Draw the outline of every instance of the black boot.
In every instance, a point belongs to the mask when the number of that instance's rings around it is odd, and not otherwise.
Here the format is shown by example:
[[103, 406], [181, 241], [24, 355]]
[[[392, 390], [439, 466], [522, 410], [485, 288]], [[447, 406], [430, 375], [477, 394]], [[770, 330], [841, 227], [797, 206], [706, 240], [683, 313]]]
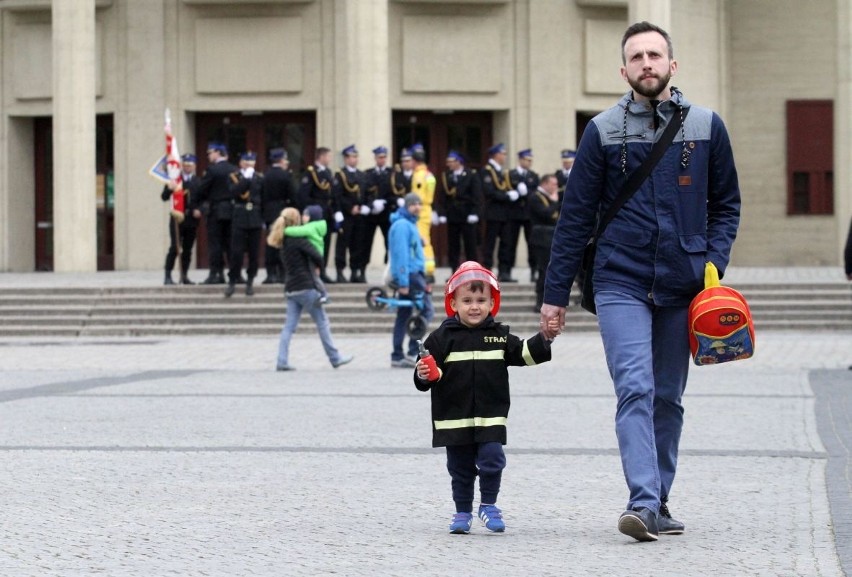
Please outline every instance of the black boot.
[[365, 271], [362, 267], [359, 269], [354, 269], [353, 272], [351, 282], [355, 283], [366, 284]]
[[323, 269], [320, 274], [320, 279], [326, 284], [335, 284], [335, 281], [330, 278]]
[[253, 281], [254, 281], [253, 277], [248, 277], [246, 281], [246, 287], [245, 292], [246, 296], [253, 296], [255, 293], [253, 287]]
[[194, 285], [197, 283], [195, 283], [189, 279], [186, 271], [184, 270], [185, 271], [181, 271], [180, 282], [181, 285]]
[[211, 285], [218, 284], [217, 274], [215, 270], [211, 269], [208, 276], [202, 283], [202, 284], [207, 285]]
[[337, 271], [336, 283], [340, 283], [339, 284], [348, 282], [344, 274], [344, 269], [342, 268], [338, 268]]
[[230, 298], [235, 292], [236, 288], [234, 283], [229, 283], [226, 288], [224, 294], [225, 298]]
[[262, 284], [273, 284], [279, 282], [278, 277], [277, 270], [274, 268], [267, 267], [267, 274], [266, 278], [262, 282]]
[[165, 274], [164, 285], [175, 285], [175, 283], [172, 278], [171, 273], [171, 271], [166, 271]]
[[511, 277], [510, 269], [500, 269], [498, 277], [498, 281], [504, 283], [515, 283], [519, 281]]

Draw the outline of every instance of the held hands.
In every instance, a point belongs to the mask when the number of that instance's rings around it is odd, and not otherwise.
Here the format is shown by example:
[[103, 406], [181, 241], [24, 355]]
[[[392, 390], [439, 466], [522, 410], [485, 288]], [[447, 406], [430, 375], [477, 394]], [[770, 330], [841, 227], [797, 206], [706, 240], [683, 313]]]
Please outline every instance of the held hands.
[[377, 215], [383, 212], [386, 203], [386, 199], [377, 199], [372, 202], [372, 212]]
[[560, 307], [555, 305], [543, 304], [541, 308], [540, 319], [540, 331], [547, 340], [552, 340], [561, 333], [565, 323], [565, 307]]
[[344, 219], [342, 212], [338, 211], [336, 211], [333, 216], [334, 219], [337, 224], [342, 223]]
[[479, 216], [475, 214], [471, 214], [467, 216], [467, 223], [470, 224], [477, 224], [479, 221]]
[[431, 225], [436, 227], [439, 223], [439, 216], [434, 210], [431, 214]]
[[519, 197], [519, 193], [515, 190], [509, 190], [506, 194], [511, 202], [513, 202], [517, 201]]
[[371, 212], [370, 207], [367, 205], [361, 205], [360, 208], [360, 213], [362, 216], [366, 216], [370, 214]]
[[528, 193], [528, 189], [525, 183], [524, 182], [520, 182], [517, 187], [517, 191], [521, 197], [526, 196]]
[[404, 206], [404, 202], [405, 202], [403, 198], [397, 198], [397, 206], [400, 208]]

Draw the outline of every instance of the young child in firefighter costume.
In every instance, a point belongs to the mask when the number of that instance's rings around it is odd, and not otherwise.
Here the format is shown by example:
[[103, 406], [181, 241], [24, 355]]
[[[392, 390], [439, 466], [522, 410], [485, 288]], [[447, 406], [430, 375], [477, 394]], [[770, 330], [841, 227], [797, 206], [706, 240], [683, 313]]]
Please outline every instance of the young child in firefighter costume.
[[[507, 366], [531, 366], [551, 360], [550, 342], [540, 333], [527, 340], [520, 339], [494, 319], [500, 308], [500, 286], [492, 272], [475, 262], [467, 261], [457, 269], [445, 286], [445, 307], [448, 317], [426, 340], [424, 354], [433, 358], [419, 359], [413, 379], [418, 390], [431, 391], [432, 447], [446, 447], [448, 468], [456, 510], [449, 528], [451, 533], [466, 534], [471, 530], [475, 480], [478, 474], [481, 498], [478, 515], [489, 531], [500, 532], [506, 530], [501, 511], [496, 505], [505, 458], [502, 446], [506, 443], [506, 424], [510, 403]], [[431, 382], [429, 367], [433, 359], [437, 367]]]

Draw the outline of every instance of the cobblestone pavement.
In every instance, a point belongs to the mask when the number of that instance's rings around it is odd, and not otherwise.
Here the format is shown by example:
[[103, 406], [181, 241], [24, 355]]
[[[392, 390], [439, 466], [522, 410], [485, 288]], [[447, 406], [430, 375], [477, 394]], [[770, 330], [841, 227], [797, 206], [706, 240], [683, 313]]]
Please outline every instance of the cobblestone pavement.
[[430, 449], [429, 396], [415, 391], [409, 371], [389, 368], [390, 336], [337, 338], [340, 350], [356, 354], [353, 364], [332, 370], [315, 335], [296, 335], [291, 348], [292, 373], [275, 373], [275, 338], [73, 339], [0, 340], [0, 420], [3, 424], [0, 575], [224, 575], [587, 575], [842, 576], [851, 570], [849, 549], [838, 541], [850, 528], [848, 440], [850, 436], [852, 333], [767, 332], [759, 335], [756, 358], [723, 366], [693, 368], [687, 393], [681, 464], [670, 506], [688, 532], [649, 544], [634, 543], [614, 528], [627, 498], [613, 428], [614, 401], [597, 334], [567, 334], [554, 343], [554, 361], [541, 367], [512, 370], [513, 403], [509, 428], [508, 463], [500, 499], [508, 527], [506, 534], [489, 534], [478, 523], [469, 537], [445, 532], [453, 508], [442, 451]]

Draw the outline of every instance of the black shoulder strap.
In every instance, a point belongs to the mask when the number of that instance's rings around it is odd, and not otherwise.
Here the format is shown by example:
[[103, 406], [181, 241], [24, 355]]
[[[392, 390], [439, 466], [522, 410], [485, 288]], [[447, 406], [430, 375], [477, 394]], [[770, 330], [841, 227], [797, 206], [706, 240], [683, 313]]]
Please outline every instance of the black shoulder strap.
[[653, 146], [649, 154], [640, 167], [631, 174], [625, 183], [620, 192], [599, 222], [594, 238], [599, 238], [617, 213], [634, 194], [645, 180], [662, 157], [673, 141], [675, 134], [688, 114], [690, 108], [684, 108], [682, 115], [675, 114], [660, 139]]

